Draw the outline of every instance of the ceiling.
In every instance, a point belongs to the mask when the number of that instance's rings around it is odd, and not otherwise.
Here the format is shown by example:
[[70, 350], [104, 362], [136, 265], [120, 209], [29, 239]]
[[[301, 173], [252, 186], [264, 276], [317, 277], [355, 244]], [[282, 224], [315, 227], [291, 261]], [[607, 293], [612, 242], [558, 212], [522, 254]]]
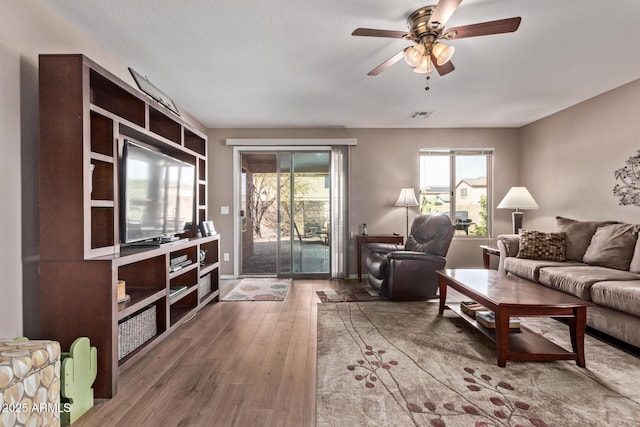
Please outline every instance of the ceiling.
[[[352, 128], [501, 127], [520, 127], [640, 77], [640, 9], [640, 0], [464, 0], [445, 27], [522, 16], [521, 27], [514, 33], [463, 39], [449, 43], [457, 47], [452, 61], [457, 70], [443, 77], [433, 74], [426, 92], [424, 76], [415, 74], [402, 60], [376, 77], [366, 76], [369, 71], [411, 43], [405, 40], [350, 36], [356, 27], [406, 31], [406, 17], [414, 10], [437, 1], [399, 0], [135, 0], [42, 0], [86, 33], [88, 36], [167, 93], [177, 104], [209, 128], [343, 127]], [[426, 119], [410, 119], [412, 112], [434, 112]]]

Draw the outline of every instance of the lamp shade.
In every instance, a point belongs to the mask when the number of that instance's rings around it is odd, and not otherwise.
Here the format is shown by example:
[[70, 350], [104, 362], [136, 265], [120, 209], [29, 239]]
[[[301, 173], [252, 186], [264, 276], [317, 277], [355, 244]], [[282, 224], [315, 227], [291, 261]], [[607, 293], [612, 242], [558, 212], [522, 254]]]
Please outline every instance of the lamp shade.
[[497, 208], [506, 209], [538, 209], [539, 206], [529, 192], [526, 187], [512, 187], [507, 193], [500, 203], [498, 204]]
[[415, 196], [414, 189], [412, 188], [402, 188], [399, 196], [394, 206], [410, 207], [419, 205], [417, 200]]
[[432, 47], [432, 52], [436, 59], [437, 66], [441, 66], [445, 64], [450, 60], [453, 55], [455, 50], [455, 46], [448, 46], [443, 43], [437, 43]]
[[415, 67], [419, 65], [423, 59], [425, 51], [425, 46], [421, 44], [417, 44], [417, 45], [405, 48], [403, 56], [406, 63], [411, 67]]
[[413, 69], [414, 72], [420, 74], [428, 74], [432, 72], [433, 70], [430, 55], [424, 55], [421, 62]]

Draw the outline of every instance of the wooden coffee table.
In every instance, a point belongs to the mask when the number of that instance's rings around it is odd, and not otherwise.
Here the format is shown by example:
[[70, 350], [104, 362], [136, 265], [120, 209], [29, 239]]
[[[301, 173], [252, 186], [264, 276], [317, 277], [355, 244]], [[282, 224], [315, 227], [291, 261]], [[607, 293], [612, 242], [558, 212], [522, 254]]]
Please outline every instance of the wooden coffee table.
[[[478, 330], [495, 342], [497, 347], [497, 364], [501, 367], [506, 366], [506, 360], [544, 361], [555, 360], [575, 360], [578, 366], [585, 367], [584, 338], [586, 327], [586, 312], [591, 303], [533, 282], [493, 270], [479, 269], [448, 269], [438, 271], [440, 299], [439, 314], [443, 314], [445, 308], [451, 309]], [[523, 326], [516, 332], [510, 333], [509, 324], [510, 317], [536, 317], [534, 316], [557, 317], [568, 317], [572, 347], [572, 351], [568, 351]], [[495, 312], [496, 329], [486, 328], [460, 310], [459, 304], [446, 305], [447, 287], [452, 288]]]

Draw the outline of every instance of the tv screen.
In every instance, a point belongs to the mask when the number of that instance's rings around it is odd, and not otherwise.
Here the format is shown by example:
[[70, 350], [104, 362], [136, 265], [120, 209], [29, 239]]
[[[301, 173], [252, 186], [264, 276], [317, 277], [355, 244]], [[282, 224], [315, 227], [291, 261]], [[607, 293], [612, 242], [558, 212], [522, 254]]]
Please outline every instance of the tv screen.
[[122, 198], [121, 223], [121, 241], [128, 243], [156, 239], [182, 233], [193, 223], [195, 196], [195, 166], [125, 139], [123, 151], [123, 175], [121, 191]]

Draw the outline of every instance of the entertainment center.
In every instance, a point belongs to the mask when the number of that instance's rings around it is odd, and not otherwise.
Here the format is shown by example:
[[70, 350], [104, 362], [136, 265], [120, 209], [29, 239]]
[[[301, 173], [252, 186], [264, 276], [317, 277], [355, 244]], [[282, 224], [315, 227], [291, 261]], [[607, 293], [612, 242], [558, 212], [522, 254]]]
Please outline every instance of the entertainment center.
[[[219, 298], [219, 235], [200, 236], [198, 224], [207, 220], [206, 136], [162, 105], [132, 87], [82, 54], [39, 56], [40, 143], [39, 192], [40, 214], [40, 318], [41, 337], [59, 341], [62, 349], [68, 349], [76, 337], [87, 336], [98, 351], [98, 376], [93, 386], [96, 398], [116, 395], [119, 373], [129, 367], [207, 304]], [[126, 172], [127, 150], [144, 160]], [[119, 283], [126, 286], [127, 301], [118, 303]], [[177, 181], [157, 177], [181, 176]]]

